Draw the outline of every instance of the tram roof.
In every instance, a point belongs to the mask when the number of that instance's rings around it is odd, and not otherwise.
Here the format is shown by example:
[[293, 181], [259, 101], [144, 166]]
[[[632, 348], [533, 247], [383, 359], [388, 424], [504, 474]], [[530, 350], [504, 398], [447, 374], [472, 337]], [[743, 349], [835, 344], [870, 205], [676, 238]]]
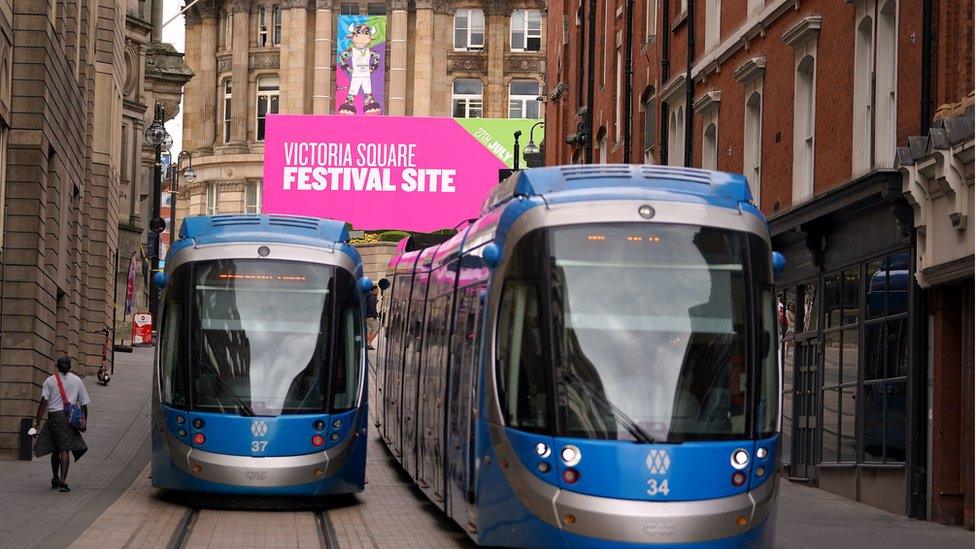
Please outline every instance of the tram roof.
[[172, 247], [171, 254], [193, 245], [224, 244], [243, 242], [291, 244], [316, 246], [349, 242], [349, 234], [345, 223], [336, 220], [284, 215], [254, 214], [223, 214], [210, 216], [206, 215], [188, 217], [184, 219], [179, 233], [180, 239]]
[[599, 164], [560, 166], [528, 169], [517, 172], [495, 187], [484, 203], [483, 214], [517, 197], [543, 196], [550, 202], [628, 198], [638, 195], [642, 198], [659, 200], [701, 202], [715, 206], [736, 208], [742, 203], [749, 203], [752, 199], [747, 180], [743, 175], [690, 168], [649, 165], [634, 165], [626, 164], [606, 165]]

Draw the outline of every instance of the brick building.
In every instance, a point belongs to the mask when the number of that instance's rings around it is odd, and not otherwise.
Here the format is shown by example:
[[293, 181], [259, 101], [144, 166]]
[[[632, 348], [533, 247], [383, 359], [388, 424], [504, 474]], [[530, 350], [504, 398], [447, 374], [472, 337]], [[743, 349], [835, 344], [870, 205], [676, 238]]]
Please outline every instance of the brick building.
[[334, 114], [335, 71], [337, 24], [339, 15], [386, 15], [387, 46], [384, 115], [513, 118], [536, 118], [541, 116], [538, 96], [544, 93], [543, 77], [546, 54], [546, 25], [540, 0], [494, 0], [486, 2], [467, 0], [404, 0], [378, 1], [286, 0], [282, 2], [259, 0], [202, 0], [186, 15], [187, 62], [196, 75], [186, 89], [183, 149], [192, 152], [197, 182], [182, 187], [177, 200], [178, 221], [185, 216], [208, 213], [260, 212], [263, 165], [263, 114]]
[[[945, 228], [972, 209], [972, 118], [967, 136], [946, 129], [973, 104], [973, 6], [959, 1], [856, 0], [851, 2], [779, 0], [664, 0], [555, 2], [548, 5], [548, 34], [547, 164], [625, 162], [696, 166], [746, 174], [755, 199], [769, 219], [774, 248], [787, 256], [788, 269], [778, 277], [784, 381], [782, 462], [787, 476], [892, 512], [943, 521], [972, 523], [972, 234], [964, 225]], [[943, 160], [949, 149], [951, 156], [949, 181], [922, 167], [929, 155]], [[909, 188], [913, 177], [937, 181], [922, 195]], [[914, 155], [897, 154], [897, 146], [911, 143]], [[946, 285], [940, 290], [932, 277], [941, 273]], [[957, 457], [953, 462], [938, 458], [944, 451]], [[932, 248], [945, 249], [939, 257], [930, 257]], [[936, 214], [921, 214], [927, 203]]]
[[105, 328], [111, 326], [116, 253], [120, 245], [120, 221], [124, 208], [118, 197], [126, 193], [122, 129], [123, 111], [134, 107], [126, 102], [128, 90], [141, 87], [145, 73], [140, 55], [134, 58], [130, 40], [142, 28], [150, 28], [116, 2], [93, 0], [60, 0], [48, 2], [0, 0], [0, 198], [3, 202], [0, 325], [0, 459], [17, 455], [21, 419], [33, 416], [40, 398], [40, 384], [53, 370], [56, 357], [65, 353], [73, 358], [80, 374], [92, 374], [101, 363]]

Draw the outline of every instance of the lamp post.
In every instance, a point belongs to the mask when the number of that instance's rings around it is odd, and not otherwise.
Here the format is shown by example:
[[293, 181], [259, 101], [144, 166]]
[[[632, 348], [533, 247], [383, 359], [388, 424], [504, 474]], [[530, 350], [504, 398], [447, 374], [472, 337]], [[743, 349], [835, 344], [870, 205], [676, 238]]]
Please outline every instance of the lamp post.
[[537, 146], [534, 141], [534, 131], [536, 127], [545, 125], [545, 121], [538, 121], [530, 129], [530, 138], [529, 142], [522, 151], [523, 158], [525, 161], [526, 167], [541, 167], [544, 163], [544, 159], [540, 147]]
[[155, 105], [154, 118], [152, 122], [145, 132], [146, 143], [154, 148], [153, 188], [151, 196], [149, 230], [147, 234], [147, 250], [151, 264], [149, 300], [149, 306], [153, 324], [158, 322], [157, 315], [159, 300], [158, 288], [154, 287], [152, 281], [154, 275], [159, 269], [160, 235], [165, 228], [165, 222], [160, 218], [162, 165], [161, 158], [164, 147], [171, 146], [173, 141], [163, 125], [165, 115], [163, 107], [158, 101]]
[[169, 227], [170, 233], [170, 247], [178, 236], [176, 232], [176, 208], [177, 194], [179, 190], [179, 168], [182, 164], [183, 160], [187, 159], [187, 166], [183, 171], [183, 177], [185, 182], [191, 184], [196, 181], [197, 177], [192, 167], [192, 152], [183, 150], [179, 153], [176, 166], [173, 171], [173, 175], [170, 187], [171, 198], [170, 203], [170, 223]]
[[513, 169], [518, 171], [519, 167], [519, 140], [522, 133], [520, 129], [514, 132], [514, 151]]

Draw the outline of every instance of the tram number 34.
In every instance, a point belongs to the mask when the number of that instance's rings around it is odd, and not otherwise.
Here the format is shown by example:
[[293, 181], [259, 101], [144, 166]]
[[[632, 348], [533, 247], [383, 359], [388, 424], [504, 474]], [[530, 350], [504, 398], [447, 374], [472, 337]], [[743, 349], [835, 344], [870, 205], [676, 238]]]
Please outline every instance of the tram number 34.
[[253, 452], [264, 452], [268, 444], [268, 441], [262, 440], [253, 440], [251, 448]]
[[650, 496], [656, 496], [660, 494], [666, 496], [668, 495], [670, 491], [668, 478], [660, 481], [660, 482], [656, 479], [649, 479], [647, 482], [647, 488], [646, 493]]

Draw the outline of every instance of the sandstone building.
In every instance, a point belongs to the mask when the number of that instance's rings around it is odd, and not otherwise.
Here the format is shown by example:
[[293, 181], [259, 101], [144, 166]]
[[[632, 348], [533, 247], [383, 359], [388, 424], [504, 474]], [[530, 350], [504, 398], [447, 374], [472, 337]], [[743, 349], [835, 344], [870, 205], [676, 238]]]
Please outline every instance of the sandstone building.
[[394, 116], [436, 116], [514, 118], [541, 118], [540, 95], [545, 94], [546, 20], [540, 0], [447, 1], [443, 0], [393, 0], [385, 2], [314, 0], [202, 0], [186, 15], [186, 61], [196, 75], [185, 90], [183, 149], [192, 152], [197, 181], [181, 188], [177, 201], [178, 221], [187, 215], [234, 212], [260, 212], [265, 113], [300, 114], [329, 114], [335, 112], [335, 70], [337, 23], [339, 15], [386, 15], [387, 49], [383, 114]]

